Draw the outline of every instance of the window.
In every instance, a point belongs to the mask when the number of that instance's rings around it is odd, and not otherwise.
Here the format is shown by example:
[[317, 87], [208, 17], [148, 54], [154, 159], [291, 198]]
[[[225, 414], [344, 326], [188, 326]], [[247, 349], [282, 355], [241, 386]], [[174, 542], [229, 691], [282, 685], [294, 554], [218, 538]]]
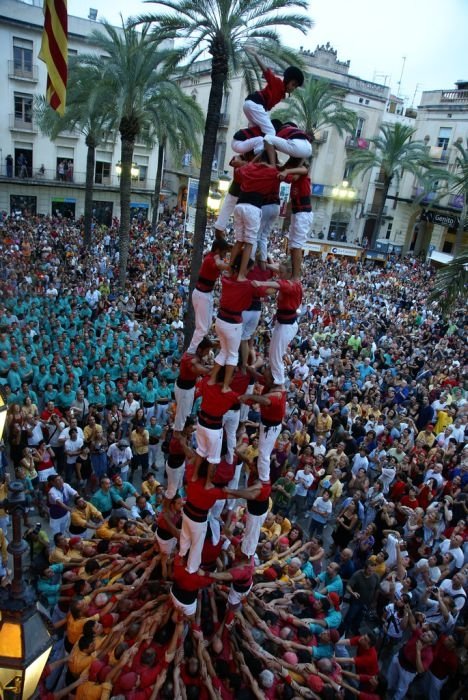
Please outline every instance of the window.
[[56, 178], [60, 181], [69, 182], [73, 182], [73, 176], [74, 160], [70, 158], [65, 157], [57, 156], [56, 161]]
[[13, 37], [13, 56], [14, 74], [19, 77], [32, 77], [33, 71], [33, 41], [24, 39], [17, 37]]
[[76, 49], [72, 49], [68, 48], [68, 56], [76, 56], [78, 55], [78, 51]]
[[28, 124], [32, 126], [33, 108], [33, 99], [32, 95], [24, 95], [26, 94], [14, 93], [14, 108], [15, 126]]
[[343, 177], [342, 179], [346, 181], [348, 181], [351, 179], [352, 169], [352, 165], [348, 163], [347, 163], [344, 169]]
[[387, 226], [387, 231], [386, 229], [385, 237], [387, 240], [390, 239], [393, 223], [394, 222], [389, 222]]
[[442, 147], [444, 151], [447, 149], [451, 136], [452, 128], [448, 127], [441, 127], [439, 130], [439, 136], [437, 142], [437, 147]]
[[110, 176], [111, 164], [107, 162], [100, 161], [96, 161], [95, 168], [95, 184], [109, 184]]
[[355, 138], [360, 138], [362, 135], [363, 130], [365, 121], [363, 117], [359, 117], [357, 120], [355, 134]]

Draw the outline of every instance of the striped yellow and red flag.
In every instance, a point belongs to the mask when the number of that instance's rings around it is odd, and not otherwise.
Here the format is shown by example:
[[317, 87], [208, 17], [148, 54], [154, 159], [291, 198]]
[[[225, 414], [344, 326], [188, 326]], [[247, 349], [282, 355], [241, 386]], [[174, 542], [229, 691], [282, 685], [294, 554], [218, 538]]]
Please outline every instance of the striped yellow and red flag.
[[63, 116], [65, 110], [68, 62], [68, 29], [67, 0], [44, 0], [44, 28], [39, 58], [46, 63], [48, 72], [47, 81], [46, 98], [51, 107]]

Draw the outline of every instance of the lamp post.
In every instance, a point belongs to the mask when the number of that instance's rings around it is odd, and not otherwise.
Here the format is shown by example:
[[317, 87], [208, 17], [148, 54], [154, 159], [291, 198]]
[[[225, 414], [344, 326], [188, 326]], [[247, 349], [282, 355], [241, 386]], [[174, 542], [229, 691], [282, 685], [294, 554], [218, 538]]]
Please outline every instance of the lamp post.
[[[28, 548], [22, 537], [22, 523], [26, 508], [26, 501], [23, 484], [19, 481], [12, 481], [9, 485], [9, 495], [0, 504], [12, 517], [12, 539], [8, 546], [8, 552], [13, 556], [13, 579], [10, 587], [0, 589], [0, 699], [5, 700], [27, 700], [34, 695], [41, 675], [44, 669], [52, 647], [52, 639], [38, 610], [35, 591], [24, 581], [22, 563], [23, 554]], [[0, 393], [0, 439], [3, 433], [6, 415], [6, 405], [3, 397]]]
[[[137, 164], [132, 162], [131, 167], [131, 178], [134, 179], [138, 179], [140, 173], [140, 169], [138, 165]], [[120, 179], [122, 172], [122, 166], [120, 161], [116, 164], [115, 168], [115, 172]]]
[[221, 205], [222, 195], [218, 192], [210, 191], [207, 200], [207, 208], [213, 216], [218, 213]]
[[346, 233], [349, 220], [344, 221], [342, 218], [342, 212], [341, 205], [347, 203], [352, 204], [356, 201], [357, 194], [356, 190], [350, 186], [348, 181], [344, 180], [341, 184], [332, 188], [332, 199], [340, 204], [340, 208], [338, 212], [338, 220], [330, 222], [330, 227], [328, 235], [328, 240], [333, 240], [332, 235], [332, 229], [338, 228], [342, 229], [342, 224], [345, 223], [344, 231], [334, 232], [336, 233], [335, 240], [343, 240], [337, 237], [344, 234], [344, 240], [346, 240]]

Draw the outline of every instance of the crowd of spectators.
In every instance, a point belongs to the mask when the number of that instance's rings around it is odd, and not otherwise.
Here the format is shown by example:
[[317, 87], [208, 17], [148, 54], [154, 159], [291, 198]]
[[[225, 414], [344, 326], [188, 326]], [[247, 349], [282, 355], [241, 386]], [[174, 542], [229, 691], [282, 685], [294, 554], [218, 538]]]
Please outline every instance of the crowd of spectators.
[[[306, 256], [302, 269], [303, 300], [297, 332], [285, 356], [287, 401], [285, 417], [270, 459], [271, 501], [251, 566], [241, 547], [246, 528], [245, 476], [255, 475], [259, 455], [260, 407], [255, 401], [242, 409], [234, 460], [242, 467], [239, 491], [226, 492], [225, 459], [213, 479], [212, 499], [229, 497], [221, 511], [210, 517], [198, 571], [188, 573], [175, 545], [181, 538], [181, 512], [190, 487], [190, 475], [167, 505], [167, 471], [175, 472], [174, 438], [175, 390], [183, 348], [184, 313], [188, 300], [190, 248], [185, 242], [177, 213], [161, 222], [155, 235], [143, 222], [132, 226], [128, 289], [117, 292], [117, 228], [95, 228], [91, 249], [82, 250], [80, 227], [71, 222], [38, 217], [19, 219], [3, 216], [0, 233], [0, 381], [9, 408], [0, 471], [0, 500], [7, 492], [8, 477], [22, 480], [28, 500], [26, 538], [30, 545], [31, 571], [42, 611], [54, 629], [55, 645], [39, 690], [43, 698], [214, 699], [325, 697], [397, 698], [425, 692], [430, 699], [464, 697], [467, 662], [466, 596], [467, 578], [466, 322], [465, 309], [454, 309], [448, 320], [426, 303], [434, 272], [428, 264], [412, 258], [392, 259], [379, 268], [365, 261]], [[276, 309], [274, 299], [263, 301], [263, 314], [254, 341], [257, 368], [265, 363]], [[10, 525], [7, 513], [0, 510], [1, 585], [11, 584], [6, 547]], [[200, 397], [183, 432], [183, 461], [191, 462]], [[279, 257], [281, 236], [274, 234], [269, 249]]]

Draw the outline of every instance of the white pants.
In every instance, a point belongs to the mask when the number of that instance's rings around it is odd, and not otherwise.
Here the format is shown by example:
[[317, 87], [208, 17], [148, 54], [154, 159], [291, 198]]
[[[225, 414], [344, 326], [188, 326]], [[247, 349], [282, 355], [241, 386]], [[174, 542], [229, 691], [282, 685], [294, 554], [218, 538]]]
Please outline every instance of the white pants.
[[274, 426], [265, 426], [260, 422], [259, 439], [259, 453], [257, 463], [257, 467], [259, 479], [263, 481], [268, 481], [270, 476], [270, 458], [276, 441], [281, 432], [282, 426], [281, 424]]
[[306, 139], [289, 139], [291, 140], [284, 139], [275, 135], [267, 135], [265, 138], [265, 142], [273, 145], [276, 150], [295, 158], [309, 158], [312, 154], [312, 144]]
[[254, 334], [258, 326], [261, 316], [261, 310], [247, 310], [242, 312], [242, 331], [241, 340], [250, 340]]
[[289, 249], [304, 249], [308, 236], [312, 226], [313, 220], [313, 212], [299, 212], [291, 215], [291, 220], [289, 232]]
[[264, 149], [264, 141], [263, 136], [257, 136], [244, 140], [240, 140], [232, 139], [231, 146], [232, 150], [240, 154], [244, 154], [253, 150], [256, 154], [260, 152]]
[[187, 351], [191, 354], [195, 353], [204, 336], [206, 336], [212, 324], [213, 312], [213, 292], [202, 292], [194, 288], [192, 295], [192, 302], [195, 314], [195, 330], [189, 347]]
[[155, 537], [159, 546], [160, 552], [169, 555], [173, 552], [177, 543], [177, 538], [173, 537], [168, 540], [160, 538], [156, 532]]
[[176, 608], [188, 617], [191, 617], [195, 615], [197, 607], [197, 599], [192, 603], [187, 605], [182, 603], [173, 595], [171, 590], [171, 599], [174, 606]]
[[173, 427], [175, 431], [181, 432], [185, 425], [187, 419], [191, 413], [194, 401], [195, 387], [188, 389], [182, 389], [175, 384], [174, 391], [176, 402], [176, 413]]
[[172, 500], [182, 485], [185, 471], [185, 462], [183, 465], [177, 468], [172, 468], [166, 465], [166, 469], [167, 479], [168, 483], [165, 495], [167, 499]]
[[169, 407], [169, 403], [165, 404], [157, 404], [155, 408], [156, 408], [156, 412], [157, 422], [161, 425], [165, 425], [167, 421], [167, 415]]
[[236, 241], [245, 243], [252, 244], [251, 258], [254, 260], [257, 243], [257, 233], [260, 226], [261, 218], [261, 208], [248, 203], [239, 203], [235, 205], [234, 214], [234, 233]]
[[261, 528], [267, 516], [267, 511], [261, 515], [254, 515], [246, 511], [246, 524], [241, 547], [241, 551], [247, 556], [254, 556], [259, 540]]
[[229, 323], [217, 317], [215, 324], [215, 329], [220, 345], [220, 349], [218, 354], [215, 359], [216, 363], [221, 366], [229, 365], [234, 366], [238, 365], [239, 353], [239, 349], [242, 333], [242, 323]]
[[217, 545], [220, 539], [221, 533], [220, 522], [220, 518], [227, 500], [225, 499], [221, 500], [218, 500], [212, 507], [209, 512], [208, 521], [210, 525], [212, 536], [212, 543], [215, 547]]
[[[247, 99], [243, 105], [243, 110], [250, 126], [256, 125], [260, 128], [264, 135], [268, 135], [269, 134], [273, 136], [276, 134], [275, 130], [268, 113], [262, 105]], [[262, 146], [259, 150], [263, 150], [263, 143]]]
[[155, 405], [152, 406], [144, 408], [144, 414], [147, 421], [149, 424], [150, 418], [154, 416], [156, 412]]
[[59, 533], [63, 534], [67, 533], [70, 522], [71, 517], [69, 512], [66, 512], [66, 514], [60, 518], [50, 518], [49, 525], [52, 535]]
[[270, 234], [279, 215], [280, 211], [280, 205], [274, 203], [272, 204], [265, 204], [261, 209], [261, 222], [257, 234], [257, 238], [260, 260], [267, 262], [267, 251]]
[[149, 469], [153, 469], [153, 466], [158, 467], [158, 461], [161, 454], [161, 447], [159, 443], [155, 445], [149, 445], [149, 451], [148, 449], [149, 458]]
[[238, 197], [233, 195], [228, 192], [225, 196], [221, 209], [219, 213], [215, 224], [215, 228], [219, 230], [225, 230], [228, 224], [229, 220], [233, 214], [234, 210], [238, 200]]
[[388, 670], [387, 678], [388, 682], [389, 696], [391, 691], [392, 700], [402, 700], [406, 697], [407, 691], [411, 683], [418, 674], [404, 670], [399, 663], [398, 653], [393, 658]]
[[[228, 484], [228, 489], [236, 490], [238, 487], [243, 464], [241, 463], [236, 465], [235, 470], [234, 476]], [[228, 510], [233, 510], [238, 499], [231, 498], [227, 500]]]
[[204, 427], [198, 423], [196, 430], [196, 438], [197, 446], [196, 450], [197, 454], [204, 458], [206, 458], [210, 464], [218, 464], [220, 461], [222, 445], [223, 429], [212, 429]]
[[237, 440], [237, 430], [239, 426], [240, 418], [240, 410], [229, 410], [223, 417], [223, 426], [226, 434], [227, 448], [226, 459], [228, 463], [232, 464]]
[[424, 682], [424, 690], [428, 699], [429, 700], [440, 700], [441, 689], [444, 685], [448, 679], [448, 677], [441, 679], [437, 678], [431, 671], [427, 671], [425, 675]]
[[234, 589], [232, 583], [228, 595], [228, 602], [230, 606], [236, 607], [240, 605], [243, 601], [249, 594], [251, 590], [252, 586], [245, 592], [239, 592]]
[[292, 324], [285, 324], [276, 322], [272, 333], [269, 350], [269, 361], [271, 370], [275, 384], [283, 384], [285, 380], [284, 365], [283, 358], [289, 344], [296, 335], [298, 327], [297, 320]]
[[[240, 422], [242, 423], [246, 421], [247, 419], [250, 408], [248, 405], [243, 403], [242, 405], [241, 403], [240, 416]], [[253, 394], [254, 390], [254, 384], [249, 384], [245, 392], [247, 394]]]
[[208, 522], [207, 520], [201, 523], [194, 521], [183, 512], [179, 547], [180, 555], [185, 556], [189, 550], [188, 562], [186, 568], [189, 573], [196, 573], [201, 563], [202, 553]]

